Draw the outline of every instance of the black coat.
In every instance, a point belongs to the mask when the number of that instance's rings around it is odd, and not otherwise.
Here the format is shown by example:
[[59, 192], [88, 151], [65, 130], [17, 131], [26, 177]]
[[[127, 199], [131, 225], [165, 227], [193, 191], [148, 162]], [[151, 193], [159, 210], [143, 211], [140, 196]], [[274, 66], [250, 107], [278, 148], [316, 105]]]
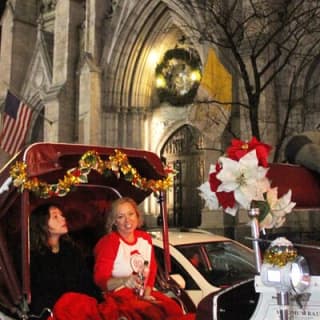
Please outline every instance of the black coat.
[[44, 308], [52, 308], [55, 303], [62, 294], [68, 292], [73, 292], [84, 293], [99, 299], [100, 297], [100, 291], [94, 284], [92, 276], [88, 269], [86, 264], [80, 252], [75, 246], [70, 243], [62, 240], [60, 244], [60, 249], [58, 253], [53, 253], [48, 249], [43, 254], [31, 252], [31, 263], [30, 267], [31, 281], [31, 302], [30, 309], [32, 314], [40, 314]]

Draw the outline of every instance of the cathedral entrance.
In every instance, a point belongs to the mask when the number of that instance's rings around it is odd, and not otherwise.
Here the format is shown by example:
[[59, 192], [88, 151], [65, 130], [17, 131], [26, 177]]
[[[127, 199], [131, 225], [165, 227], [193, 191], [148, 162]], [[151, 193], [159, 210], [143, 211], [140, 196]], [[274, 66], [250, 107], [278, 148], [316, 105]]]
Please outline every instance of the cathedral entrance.
[[190, 125], [184, 125], [174, 132], [164, 145], [161, 151], [161, 155], [168, 165], [177, 171], [174, 181], [174, 187], [168, 194], [168, 198], [169, 226], [182, 227], [198, 227], [201, 223], [201, 200], [197, 188], [201, 183], [201, 169], [203, 166], [203, 154], [199, 147], [201, 144], [202, 137], [199, 131]]

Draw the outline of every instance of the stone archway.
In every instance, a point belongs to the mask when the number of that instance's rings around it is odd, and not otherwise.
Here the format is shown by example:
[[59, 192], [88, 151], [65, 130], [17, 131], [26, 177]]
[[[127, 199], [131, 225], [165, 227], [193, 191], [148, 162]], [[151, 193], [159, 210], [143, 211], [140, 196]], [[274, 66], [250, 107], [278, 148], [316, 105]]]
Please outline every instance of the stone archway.
[[196, 189], [201, 183], [202, 179], [203, 157], [203, 153], [199, 148], [202, 137], [200, 131], [189, 125], [183, 125], [170, 136], [164, 145], [161, 151], [161, 155], [165, 160], [167, 164], [177, 170], [177, 174], [175, 177], [173, 189], [168, 193], [168, 198], [169, 225], [183, 227], [198, 227], [201, 223], [201, 200]]

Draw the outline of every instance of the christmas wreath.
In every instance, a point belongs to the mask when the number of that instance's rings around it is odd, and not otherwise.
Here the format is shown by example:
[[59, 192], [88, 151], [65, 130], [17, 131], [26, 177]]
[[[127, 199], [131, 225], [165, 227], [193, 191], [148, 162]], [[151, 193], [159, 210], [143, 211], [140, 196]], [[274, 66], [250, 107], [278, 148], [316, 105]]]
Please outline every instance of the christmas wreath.
[[201, 61], [199, 56], [195, 50], [192, 49], [176, 48], [167, 51], [162, 60], [156, 67], [156, 83], [158, 95], [161, 102], [166, 101], [175, 106], [184, 105], [192, 103], [197, 91], [201, 78]]

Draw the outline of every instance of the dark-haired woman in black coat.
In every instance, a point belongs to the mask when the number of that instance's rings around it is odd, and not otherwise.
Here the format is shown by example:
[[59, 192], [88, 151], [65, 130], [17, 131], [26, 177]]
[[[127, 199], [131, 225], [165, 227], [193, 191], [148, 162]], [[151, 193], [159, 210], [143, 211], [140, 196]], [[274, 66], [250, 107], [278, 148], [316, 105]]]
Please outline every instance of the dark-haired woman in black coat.
[[100, 291], [95, 285], [80, 250], [75, 246], [68, 235], [68, 226], [62, 210], [57, 204], [49, 203], [36, 208], [31, 214], [30, 219], [30, 237], [31, 257], [30, 262], [31, 284], [31, 303], [30, 307], [31, 313], [39, 315], [45, 308], [52, 309], [56, 301], [66, 292], [72, 292], [83, 293], [95, 298], [99, 298]]

